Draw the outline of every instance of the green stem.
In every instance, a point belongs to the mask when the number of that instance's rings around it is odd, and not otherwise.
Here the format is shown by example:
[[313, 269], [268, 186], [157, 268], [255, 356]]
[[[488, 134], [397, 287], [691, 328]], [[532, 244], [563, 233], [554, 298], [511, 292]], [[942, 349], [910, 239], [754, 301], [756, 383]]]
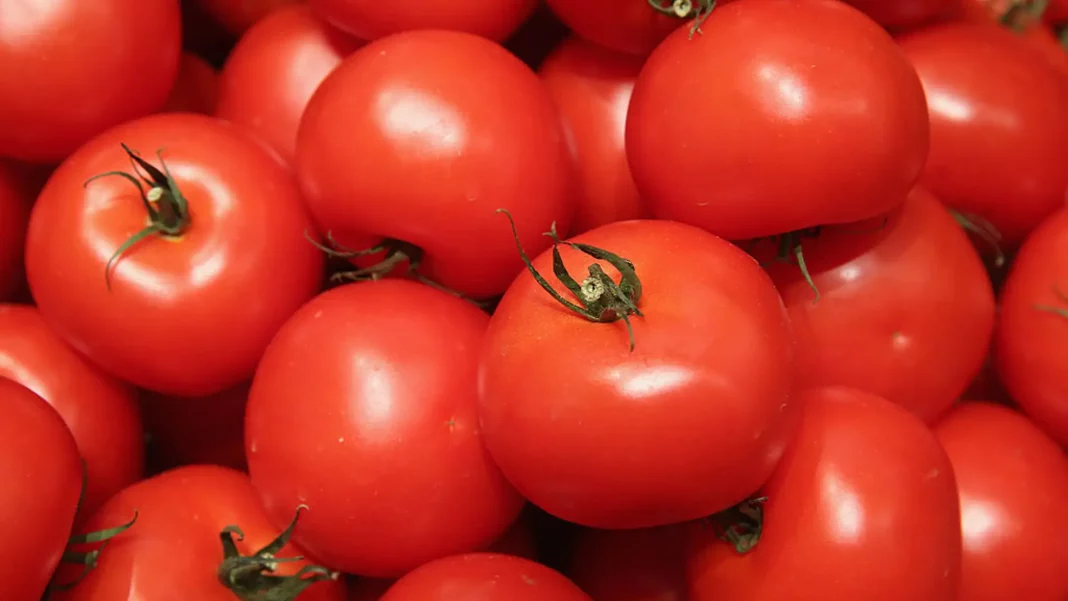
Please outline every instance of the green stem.
[[690, 31], [690, 38], [699, 33], [703, 33], [700, 28], [716, 6], [716, 0], [647, 0], [651, 8], [660, 14], [681, 19], [693, 19], [693, 24]]

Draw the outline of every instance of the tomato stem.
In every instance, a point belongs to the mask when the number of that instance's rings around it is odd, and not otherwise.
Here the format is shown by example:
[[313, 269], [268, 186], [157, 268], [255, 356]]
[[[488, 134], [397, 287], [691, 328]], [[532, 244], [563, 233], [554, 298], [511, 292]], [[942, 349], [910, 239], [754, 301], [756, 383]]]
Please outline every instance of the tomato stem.
[[716, 0], [648, 0], [648, 4], [657, 12], [664, 15], [681, 19], [694, 19], [689, 36], [691, 40], [695, 34], [703, 33], [700, 28], [716, 6]]
[[728, 509], [709, 517], [708, 520], [714, 528], [718, 537], [722, 540], [732, 545], [739, 554], [749, 553], [758, 543], [761, 537], [764, 518], [763, 507], [768, 497], [756, 497], [744, 501]]
[[[49, 585], [48, 592], [63, 591], [72, 588], [82, 581], [91, 571], [95, 569], [100, 556], [110, 543], [112, 539], [132, 527], [140, 516], [135, 509], [132, 519], [127, 523], [111, 528], [73, 536], [68, 541], [68, 547], [64, 552], [61, 558], [62, 563], [83, 565], [82, 573], [68, 583], [53, 583]], [[74, 551], [70, 547], [100, 543], [99, 547], [90, 551]], [[82, 501], [80, 496], [79, 505]]]
[[1066, 306], [1060, 307], [1056, 307], [1048, 305], [1037, 304], [1033, 305], [1033, 309], [1051, 313], [1059, 316], [1068, 320], [1068, 294], [1065, 294], [1058, 286], [1054, 286], [1053, 291], [1059, 302]]
[[1060, 29], [1057, 35], [1058, 40], [1065, 51], [1068, 51], [1068, 27], [1064, 27]]
[[1041, 20], [1049, 4], [1049, 0], [1018, 0], [1011, 3], [1009, 7], [1000, 15], [999, 20], [1000, 24], [1018, 32], [1022, 32], [1035, 23]]
[[980, 216], [955, 210], [949, 210], [960, 226], [968, 232], [974, 234], [994, 251], [995, 255], [994, 262], [995, 267], [1000, 267], [1004, 265], [1006, 257], [1000, 245], [1001, 235], [997, 228], [991, 223]]
[[804, 279], [814, 293], [813, 304], [817, 304], [821, 297], [820, 292], [813, 279], [807, 266], [803, 250], [803, 240], [807, 238], [814, 238], [819, 236], [822, 230], [821, 226], [814, 227], [787, 233], [772, 237], [777, 243], [778, 248], [775, 259], [782, 262], [788, 262], [792, 261], [798, 266]]

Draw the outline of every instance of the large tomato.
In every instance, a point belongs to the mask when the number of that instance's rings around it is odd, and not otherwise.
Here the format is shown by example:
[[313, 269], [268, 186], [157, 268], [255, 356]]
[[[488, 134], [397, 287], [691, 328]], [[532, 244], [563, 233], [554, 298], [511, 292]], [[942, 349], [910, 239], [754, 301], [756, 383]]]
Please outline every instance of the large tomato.
[[30, 188], [14, 164], [0, 161], [0, 302], [11, 300], [24, 289], [24, 265], [23, 261], [25, 233], [32, 202]]
[[385, 3], [375, 0], [308, 0], [308, 4], [321, 16], [335, 26], [365, 40], [371, 40], [406, 31], [431, 29], [458, 31], [479, 35], [495, 41], [502, 41], [515, 31], [534, 10], [538, 0], [420, 0], [418, 5], [409, 6]]
[[147, 442], [147, 463], [152, 473], [184, 465], [201, 464], [219, 465], [246, 471], [246, 459], [244, 447], [244, 417], [249, 388], [249, 384], [243, 384], [211, 396], [190, 398], [171, 397], [147, 392], [142, 397], [142, 410]]
[[[280, 559], [305, 555], [292, 544], [277, 545], [269, 555], [259, 555], [258, 560], [230, 559], [231, 570], [220, 570], [227, 544], [219, 539], [224, 529], [235, 526], [241, 532], [229, 536], [234, 548], [225, 555], [251, 557], [278, 539], [280, 532], [267, 517], [246, 475], [224, 467], [201, 465], [175, 469], [130, 486], [108, 501], [92, 518], [87, 527], [104, 528], [129, 521], [136, 513], [136, 524], [112, 539], [107, 549], [100, 554], [96, 567], [75, 588], [54, 595], [50, 601], [128, 601], [186, 599], [200, 601], [234, 601], [238, 599], [293, 599], [294, 595], [276, 595], [296, 585], [292, 580], [274, 587], [276, 596], [251, 596], [246, 590], [269, 584], [257, 571], [248, 569], [250, 565], [260, 565], [267, 574], [273, 567], [278, 575], [294, 575], [312, 561], [271, 561], [276, 557]], [[342, 601], [346, 598], [344, 581], [324, 570], [304, 577], [323, 579], [312, 584], [299, 595], [299, 601]], [[237, 579], [231, 589], [220, 581], [225, 574]], [[293, 520], [298, 508], [294, 505], [286, 522]], [[311, 512], [301, 512], [300, 519], [304, 519]]]
[[[347, 285], [325, 293], [308, 303], [287, 322], [269, 346], [255, 376], [246, 411], [246, 447], [251, 478], [275, 524], [284, 524], [297, 503], [310, 507], [293, 540], [333, 567], [352, 573], [376, 577], [397, 577], [425, 562], [446, 555], [483, 549], [501, 535], [518, 516], [524, 500], [509, 486], [484, 450], [476, 410], [477, 354], [489, 317], [474, 305], [422, 284], [395, 279]], [[314, 401], [302, 411], [300, 398]]]
[[1068, 80], [1038, 56], [1028, 42], [992, 23], [952, 23], [922, 30], [904, 37], [899, 41], [922, 79], [930, 108], [931, 152], [921, 182], [949, 206], [983, 217], [997, 228], [1007, 249], [1015, 246], [1048, 215], [1065, 204], [1068, 188], [1068, 122]]
[[229, 56], [221, 74], [220, 93], [216, 115], [250, 131], [269, 146], [288, 162], [292, 162], [300, 119], [309, 100], [321, 82], [345, 57], [356, 49], [360, 43], [330, 27], [314, 16], [306, 5], [298, 4], [280, 9], [253, 26], [239, 41]]
[[240, 35], [273, 12], [289, 5], [301, 2], [300, 0], [194, 0], [212, 17], [228, 31], [233, 34]]
[[[127, 123], [95, 138], [56, 170], [33, 207], [27, 239], [26, 260], [30, 288], [43, 316], [68, 342], [106, 370], [144, 388], [182, 396], [207, 396], [248, 380], [267, 343], [284, 320], [319, 289], [323, 271], [323, 257], [304, 237], [311, 225], [292, 177], [283, 165], [256, 144], [222, 121], [200, 115], [165, 114]], [[133, 172], [122, 143], [140, 153], [156, 172], [142, 188], [116, 174], [88, 181], [113, 170]], [[158, 229], [172, 233], [148, 235], [129, 248], [122, 247], [144, 233], [148, 220], [142, 194], [156, 199]], [[164, 178], [164, 166], [173, 176]]]
[[21, 0], [0, 6], [0, 89], [6, 90], [0, 99], [0, 156], [38, 162], [58, 162], [98, 133], [125, 121], [146, 115], [162, 107], [174, 83], [178, 69], [181, 41], [179, 3], [175, 0]]
[[589, 597], [564, 576], [545, 566], [526, 559], [500, 554], [476, 553], [449, 557], [430, 562], [407, 574], [386, 591], [379, 601], [592, 601]]
[[47, 401], [60, 415], [73, 435], [87, 470], [87, 486], [79, 515], [79, 522], [87, 517], [112, 495], [140, 478], [143, 474], [144, 457], [142, 424], [135, 391], [123, 382], [105, 374], [64, 343], [45, 323], [37, 309], [29, 306], [0, 304], [0, 377], [12, 379], [33, 391]]
[[1068, 459], [1060, 448], [1024, 417], [1005, 407], [984, 403], [966, 403], [957, 407], [938, 424], [935, 433], [952, 462], [960, 495], [963, 544], [962, 583], [958, 601], [1001, 601], [1021, 598], [1030, 601], [1062, 601], [1068, 598], [1068, 578], [1065, 574], [1068, 557], [1068, 526]]
[[[797, 400], [803, 408], [800, 428], [774, 475], [760, 492], [765, 497], [762, 525], [756, 520], [760, 540], [744, 555], [718, 537], [726, 527], [696, 526], [688, 564], [691, 601], [857, 601], [955, 601], [961, 566], [960, 512], [952, 465], [936, 439], [924, 424], [898, 406], [872, 394], [845, 388], [819, 388], [805, 390]], [[747, 519], [730, 527], [749, 535], [754, 524]]]
[[684, 540], [685, 527], [673, 526], [627, 530], [605, 530], [583, 529], [574, 541], [571, 550], [571, 558], [567, 573], [594, 601], [684, 601], [687, 596], [685, 570]]
[[1053, 215], [1036, 230], [1020, 249], [1001, 292], [1001, 305], [995, 345], [997, 368], [1000, 379], [1012, 397], [1033, 420], [1063, 446], [1068, 447], [1068, 355], [1063, 352], [1064, 342], [1068, 337], [1068, 209], [1062, 209]]
[[554, 103], [532, 71], [500, 46], [471, 34], [441, 31], [414, 31], [370, 43], [346, 59], [319, 87], [304, 113], [299, 130], [295, 165], [307, 200], [321, 227], [344, 240], [363, 233], [403, 241], [419, 248], [425, 254], [421, 273], [442, 285], [477, 298], [499, 295], [522, 268], [512, 238], [494, 210], [507, 207], [523, 227], [522, 242], [536, 252], [549, 246], [542, 234], [554, 220], [566, 232], [571, 218], [572, 176], [567, 144]]
[[918, 77], [890, 36], [861, 12], [836, 0], [748, 0], [716, 8], [702, 25], [703, 35], [692, 36], [685, 26], [667, 38], [649, 57], [635, 85], [626, 126], [626, 148], [634, 181], [655, 215], [696, 225], [730, 239], [754, 238], [830, 223], [850, 222], [882, 214], [902, 202], [921, 171], [928, 149], [927, 109]]
[[[604, 528], [631, 528], [660, 525], [701, 517], [735, 504], [757, 489], [772, 471], [793, 428], [790, 394], [794, 378], [793, 339], [784, 307], [770, 280], [754, 260], [735, 246], [696, 228], [673, 222], [636, 220], [601, 226], [573, 240], [608, 251], [632, 262], [635, 270], [620, 287], [597, 278], [582, 283], [588, 298], [608, 299], [623, 295], [635, 301], [640, 316], [619, 303], [595, 310], [594, 316], [629, 315], [634, 344], [630, 349], [625, 323], [596, 323], [560, 305], [525, 271], [507, 290], [492, 319], [480, 363], [480, 416], [486, 445], [503, 472], [525, 497], [552, 515], [583, 525]], [[559, 253], [570, 275], [582, 282], [593, 259], [564, 244]], [[532, 261], [534, 269], [553, 280], [552, 256], [548, 251]], [[558, 281], [550, 285], [561, 298], [577, 304], [579, 299]], [[600, 261], [601, 271], [619, 279], [618, 268]], [[640, 292], [631, 293], [635, 280], [640, 280]]]
[[12, 601], [36, 601], [40, 599], [62, 555], [71, 531], [82, 485], [82, 468], [76, 443], [58, 413], [32, 391], [10, 380], [0, 377], [0, 409], [4, 413], [0, 423], [0, 479], [4, 484], [0, 489], [0, 529], [3, 533], [3, 541], [0, 545], [0, 561], [4, 576], [0, 581], [0, 598]]
[[957, 5], [962, 0], [844, 0], [867, 14], [873, 19], [885, 27], [896, 30], [914, 28], [921, 25], [950, 16], [957, 12]]

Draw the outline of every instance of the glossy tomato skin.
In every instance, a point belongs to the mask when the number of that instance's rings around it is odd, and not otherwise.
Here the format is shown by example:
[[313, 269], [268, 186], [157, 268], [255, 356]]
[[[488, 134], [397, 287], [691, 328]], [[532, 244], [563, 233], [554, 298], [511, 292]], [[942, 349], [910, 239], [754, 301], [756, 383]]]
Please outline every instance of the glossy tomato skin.
[[693, 527], [688, 566], [691, 601], [730, 599], [741, 601], [848, 601], [859, 599], [870, 601], [955, 601], [961, 565], [960, 515], [952, 465], [936, 439], [924, 424], [895, 404], [868, 393], [845, 388], [820, 388], [803, 391], [797, 400], [803, 408], [800, 429], [771, 479], [764, 485], [764, 525], [758, 545], [744, 556], [720, 540], [710, 526]]
[[1063, 450], [1023, 416], [1005, 407], [988, 403], [966, 403], [956, 407], [935, 427], [935, 433], [952, 463], [960, 494], [963, 544], [962, 584], [958, 601], [1000, 601], [1017, 598], [1038, 601], [1058, 601], [1068, 598], [1068, 582], [1063, 568], [1068, 564], [1068, 538], [1050, 534], [1068, 531], [1068, 464]]
[[[238, 526], [245, 536], [235, 544], [243, 555], [250, 555], [275, 539], [280, 531], [269, 521], [246, 474], [219, 466], [197, 465], [168, 471], [130, 486], [108, 501], [87, 524], [86, 529], [101, 529], [128, 522], [136, 512], [138, 520], [132, 527], [115, 537], [100, 557], [96, 568], [74, 588], [53, 597], [56, 601], [177, 601], [184, 598], [202, 601], [232, 601], [238, 597], [218, 581], [217, 571], [223, 556], [219, 533], [227, 526]], [[343, 580], [314, 583], [299, 596], [299, 601], [343, 601], [347, 597]], [[278, 563], [278, 575], [291, 575], [308, 564], [310, 560]], [[276, 555], [281, 558], [306, 554], [290, 543]]]
[[104, 373], [72, 349], [49, 328], [35, 307], [0, 303], [0, 378], [9, 378], [28, 388], [48, 402], [61, 416], [72, 434], [87, 468], [88, 484], [78, 518], [80, 523], [112, 495], [141, 478], [144, 468], [143, 430], [136, 392], [123, 382]]
[[626, 126], [626, 146], [630, 167], [639, 191], [657, 217], [690, 223], [732, 240], [754, 238], [831, 223], [845, 223], [882, 214], [901, 203], [918, 177], [928, 151], [927, 111], [922, 89], [914, 70], [886, 32], [856, 9], [835, 0], [748, 0], [716, 8], [692, 40], [686, 27], [673, 32], [649, 57], [635, 85]]
[[236, 2], [232, 0], [192, 0], [199, 3], [203, 9], [228, 31], [233, 34], [240, 35], [253, 26], [274, 12], [290, 5], [298, 4], [301, 0], [242, 0]]
[[573, 543], [568, 575], [595, 601], [686, 601], [688, 593], [685, 571], [685, 527], [678, 525], [630, 530], [606, 530], [582, 529]]
[[343, 34], [317, 19], [304, 3], [279, 9], [256, 24], [241, 38], [227, 59], [221, 76], [219, 101], [215, 115], [247, 130], [268, 145], [288, 163], [292, 163], [300, 119], [312, 95], [321, 82], [343, 59], [361, 45], [358, 41]]
[[361, 39], [372, 40], [398, 33], [416, 30], [437, 29], [469, 33], [501, 42], [517, 29], [533, 13], [538, 0], [422, 0], [416, 8], [385, 4], [372, 0], [308, 0], [308, 4], [323, 18], [335, 26]]
[[182, 52], [178, 75], [170, 96], [162, 109], [165, 112], [188, 112], [209, 115], [214, 112], [218, 96], [219, 80], [219, 72], [202, 58], [189, 52]]
[[218, 465], [244, 471], [247, 469], [244, 447], [244, 415], [250, 385], [246, 383], [216, 394], [204, 397], [184, 398], [156, 394], [147, 391], [142, 394], [142, 411], [148, 443], [147, 450], [149, 469], [153, 473], [185, 465], [203, 464]]
[[25, 283], [23, 256], [26, 226], [28, 221], [32, 200], [29, 187], [13, 163], [0, 161], [0, 302], [11, 300], [23, 290]]
[[585, 593], [563, 575], [545, 566], [529, 560], [507, 555], [486, 553], [475, 553], [448, 557], [430, 562], [412, 571], [400, 579], [381, 597], [379, 601], [592, 601]]
[[[266, 351], [255, 376], [246, 411], [246, 449], [251, 477], [274, 521], [284, 525], [297, 503], [310, 507], [293, 540], [331, 566], [350, 573], [376, 577], [397, 577], [425, 562], [446, 555], [483, 549], [504, 533], [519, 514], [524, 500], [510, 487], [484, 451], [476, 410], [477, 354], [489, 317], [474, 305], [443, 292], [406, 280], [386, 280], [344, 286], [327, 292], [308, 303], [287, 322]], [[294, 411], [295, 398], [316, 399], [315, 411]]]
[[5, 578], [0, 579], [0, 599], [35, 601], [41, 598], [66, 546], [74, 519], [82, 483], [82, 468], [76, 443], [58, 413], [35, 393], [13, 381], [0, 376], [0, 403], [4, 416], [0, 421], [0, 478], [5, 484], [0, 491], [0, 527], [4, 533], [0, 551], [0, 564]]
[[354, 53], [324, 80], [307, 107], [299, 128], [295, 166], [307, 201], [320, 226], [343, 241], [352, 236], [366, 234], [403, 240], [425, 251], [422, 273], [440, 284], [478, 299], [500, 294], [522, 268], [511, 232], [496, 209], [509, 209], [519, 225], [520, 239], [530, 253], [547, 248], [550, 239], [542, 235], [554, 220], [560, 232], [567, 232], [572, 217], [572, 176], [569, 153], [556, 108], [534, 73], [500, 46], [471, 34], [441, 31], [413, 31], [373, 42]]
[[[559, 305], [525, 272], [518, 276], [497, 307], [483, 348], [480, 366], [480, 415], [486, 446], [507, 477], [525, 497], [552, 515], [581, 525], [604, 528], [637, 528], [684, 521], [722, 510], [751, 494], [771, 473], [793, 428], [790, 394], [794, 378], [793, 339], [785, 311], [773, 285], [754, 260], [734, 246], [699, 229], [673, 222], [635, 220], [603, 226], [573, 239], [616, 253], [634, 263], [644, 290], [638, 306], [646, 317], [632, 317], [636, 346], [631, 353], [624, 323], [593, 323]], [[571, 275], [581, 281], [591, 260], [569, 247], [559, 249]], [[534, 265], [562, 294], [571, 295], [553, 276], [550, 252], [535, 258]]]
[[0, 156], [35, 162], [58, 162], [98, 133], [125, 121], [143, 116], [160, 109], [171, 91], [178, 69], [181, 39], [179, 6], [177, 1], [105, 0], [86, 2], [80, 0], [29, 0], [6, 5], [0, 18], [0, 89], [11, 91], [0, 98]]
[[884, 27], [893, 30], [908, 30], [953, 15], [957, 12], [957, 6], [963, 0], [845, 0], [851, 5], [862, 11]]
[[590, 42], [607, 49], [639, 56], [647, 56], [664, 38], [684, 24], [682, 20], [664, 15], [652, 9], [647, 0], [547, 0], [547, 6], [575, 33]]
[[[138, 386], [166, 394], [202, 397], [248, 381], [264, 348], [284, 320], [321, 287], [323, 256], [305, 239], [305, 231], [312, 227], [294, 180], [283, 165], [232, 126], [207, 116], [167, 113], [131, 122], [97, 137], [57, 169], [39, 197], [31, 215], [27, 243], [27, 269], [31, 290], [43, 316], [68, 342], [106, 370]], [[189, 204], [192, 225], [176, 240], [152, 235], [123, 254], [110, 269], [110, 291], [105, 280], [105, 264], [124, 241], [146, 225], [146, 215], [133, 184], [115, 176], [84, 183], [95, 174], [131, 168], [119, 143], [125, 143], [158, 166], [154, 151], [162, 147], [164, 160]]]
[[539, 75], [560, 111], [568, 137], [581, 191], [577, 198], [571, 232], [578, 234], [598, 226], [618, 221], [648, 217], [649, 213], [636, 189], [627, 161], [624, 141], [626, 117], [632, 89], [642, 65], [640, 58], [605, 50], [578, 38], [563, 41], [539, 67]]

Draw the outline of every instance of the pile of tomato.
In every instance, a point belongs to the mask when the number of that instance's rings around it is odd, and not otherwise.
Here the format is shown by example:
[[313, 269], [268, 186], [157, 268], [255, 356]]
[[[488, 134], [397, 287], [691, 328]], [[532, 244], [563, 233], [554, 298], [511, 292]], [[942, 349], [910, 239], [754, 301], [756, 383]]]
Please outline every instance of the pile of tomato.
[[1068, 581], [1068, 0], [503, 0], [0, 0], [0, 511], [0, 601], [1067, 601]]

